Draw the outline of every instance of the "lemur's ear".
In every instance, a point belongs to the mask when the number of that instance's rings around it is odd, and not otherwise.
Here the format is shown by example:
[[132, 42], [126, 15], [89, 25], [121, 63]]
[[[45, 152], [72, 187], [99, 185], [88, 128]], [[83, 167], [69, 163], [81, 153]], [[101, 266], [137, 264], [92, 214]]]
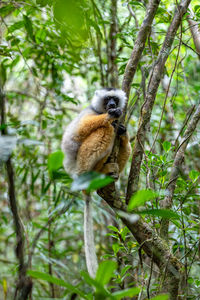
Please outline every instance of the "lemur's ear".
[[96, 90], [95, 92], [95, 96], [98, 96], [100, 94], [100, 90]]

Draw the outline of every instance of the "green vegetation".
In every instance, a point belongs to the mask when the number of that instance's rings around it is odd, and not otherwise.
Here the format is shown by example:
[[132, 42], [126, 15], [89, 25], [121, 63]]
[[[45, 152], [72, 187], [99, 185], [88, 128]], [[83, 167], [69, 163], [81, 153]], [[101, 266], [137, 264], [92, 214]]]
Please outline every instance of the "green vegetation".
[[[200, 242], [199, 238], [200, 196], [200, 134], [199, 130], [200, 108], [200, 6], [198, 0], [193, 0], [188, 10], [189, 0], [182, 1], [185, 11], [176, 8], [179, 2], [170, 0], [157, 1], [91, 0], [32, 0], [18, 1], [6, 0], [0, 2], [0, 18], [1, 22], [0, 37], [0, 192], [0, 299], [33, 299], [138, 299], [171, 300], [178, 299], [197, 300], [200, 296]], [[111, 179], [101, 174], [88, 173], [73, 181], [63, 168], [63, 154], [60, 149], [62, 135], [67, 124], [84, 108], [89, 104], [95, 90], [103, 86], [123, 88], [129, 96], [125, 122], [130, 136], [133, 153], [119, 181], [114, 185]], [[83, 189], [92, 192], [96, 251], [100, 263], [96, 279], [90, 278], [86, 269], [83, 239], [83, 216], [84, 206]], [[140, 35], [144, 19], [148, 12], [148, 4], [157, 3], [158, 8], [149, 12], [152, 19], [143, 34], [144, 50], [139, 53], [142, 44]], [[129, 60], [135, 70], [131, 75], [129, 89], [127, 81], [127, 64]], [[173, 18], [177, 18], [177, 26], [172, 33], [167, 32], [169, 26], [173, 26]], [[133, 52], [137, 57], [136, 62], [130, 59]], [[115, 187], [119, 195], [115, 195]]]

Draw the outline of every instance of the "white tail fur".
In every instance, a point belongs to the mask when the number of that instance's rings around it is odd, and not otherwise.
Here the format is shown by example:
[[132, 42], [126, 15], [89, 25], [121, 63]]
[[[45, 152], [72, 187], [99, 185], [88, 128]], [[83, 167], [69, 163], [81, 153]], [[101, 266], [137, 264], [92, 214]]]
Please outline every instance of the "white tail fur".
[[91, 201], [91, 197], [90, 195], [86, 195], [85, 203], [84, 216], [84, 239], [85, 249], [86, 263], [89, 275], [93, 278], [95, 278], [97, 269], [98, 268], [97, 255], [96, 257], [94, 238], [93, 223]]

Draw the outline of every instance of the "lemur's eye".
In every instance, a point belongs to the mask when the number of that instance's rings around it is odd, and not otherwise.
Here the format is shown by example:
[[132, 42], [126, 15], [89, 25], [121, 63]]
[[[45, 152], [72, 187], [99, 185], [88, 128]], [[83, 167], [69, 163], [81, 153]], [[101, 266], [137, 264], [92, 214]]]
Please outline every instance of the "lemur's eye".
[[118, 97], [113, 97], [114, 100], [117, 106], [119, 104], [119, 100]]
[[107, 104], [111, 98], [112, 97], [108, 96], [104, 98], [104, 104], [107, 105]]

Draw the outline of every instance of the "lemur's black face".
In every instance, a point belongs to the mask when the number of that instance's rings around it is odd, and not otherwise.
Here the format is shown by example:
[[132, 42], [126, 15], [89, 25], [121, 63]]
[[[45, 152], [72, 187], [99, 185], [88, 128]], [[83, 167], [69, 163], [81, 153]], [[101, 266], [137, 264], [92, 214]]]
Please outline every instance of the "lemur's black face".
[[119, 98], [115, 96], [106, 96], [105, 98], [104, 96], [103, 103], [104, 107], [106, 110], [107, 111], [112, 108], [117, 108], [119, 103]]

